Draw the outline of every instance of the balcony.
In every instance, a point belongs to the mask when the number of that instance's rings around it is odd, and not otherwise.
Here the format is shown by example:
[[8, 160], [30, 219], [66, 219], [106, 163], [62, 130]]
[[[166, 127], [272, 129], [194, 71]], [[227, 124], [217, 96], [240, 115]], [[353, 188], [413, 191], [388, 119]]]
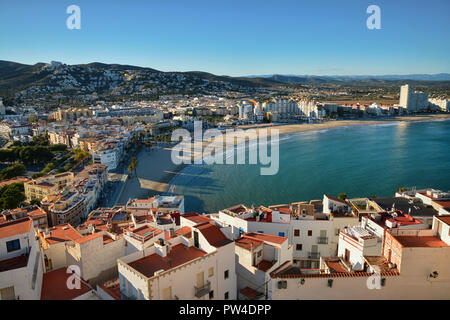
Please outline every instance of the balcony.
[[309, 252], [308, 254], [308, 258], [311, 259], [319, 259], [320, 257], [320, 252]]
[[195, 295], [197, 298], [201, 298], [202, 297], [210, 292], [210, 281], [206, 281], [205, 285], [204, 285], [200, 287], [194, 286], [195, 290]]
[[328, 244], [328, 237], [318, 237], [317, 240], [318, 244]]

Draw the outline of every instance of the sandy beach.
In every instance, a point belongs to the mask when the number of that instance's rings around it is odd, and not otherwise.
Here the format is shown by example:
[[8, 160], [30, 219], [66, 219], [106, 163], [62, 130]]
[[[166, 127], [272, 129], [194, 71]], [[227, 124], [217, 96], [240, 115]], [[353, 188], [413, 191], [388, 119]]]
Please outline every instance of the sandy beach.
[[[139, 198], [146, 198], [157, 194], [161, 194], [168, 191], [170, 181], [187, 165], [177, 165], [172, 162], [171, 157], [172, 147], [155, 147], [151, 149], [144, 148], [138, 156], [137, 177], [133, 175], [125, 183], [123, 191], [115, 203], [122, 205], [126, 203], [128, 199]], [[270, 136], [270, 129], [278, 129], [280, 135], [315, 130], [357, 125], [366, 125], [399, 122], [424, 121], [450, 118], [450, 115], [440, 114], [434, 115], [426, 115], [414, 116], [394, 117], [391, 119], [384, 118], [380, 120], [345, 120], [329, 121], [322, 123], [306, 124], [281, 124], [277, 125], [271, 124], [262, 124], [241, 126], [240, 129], [258, 129], [267, 128]], [[209, 145], [209, 142], [204, 142], [203, 146]]]
[[172, 179], [185, 165], [177, 165], [172, 162], [171, 157], [171, 147], [154, 147], [150, 149], [143, 149], [138, 156], [137, 178], [134, 174], [129, 177], [125, 183], [124, 189], [116, 203], [123, 206], [129, 199], [138, 198], [146, 198], [157, 194], [161, 194], [167, 191], [169, 185], [168, 184]]

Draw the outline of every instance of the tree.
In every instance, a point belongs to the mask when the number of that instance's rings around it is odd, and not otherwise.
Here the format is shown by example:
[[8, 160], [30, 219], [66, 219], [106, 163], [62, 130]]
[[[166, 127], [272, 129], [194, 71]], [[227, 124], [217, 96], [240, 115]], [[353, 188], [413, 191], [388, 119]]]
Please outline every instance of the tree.
[[30, 205], [35, 205], [40, 206], [40, 201], [41, 200], [37, 199], [34, 198], [30, 200]]
[[33, 114], [29, 116], [29, 122], [32, 123], [37, 122], [38, 120], [36, 115]]
[[130, 172], [134, 172], [134, 173], [137, 177], [136, 168], [137, 170], [138, 161], [135, 156], [130, 159], [130, 163], [128, 167], [128, 171]]
[[24, 174], [27, 172], [26, 167], [22, 164], [18, 163], [4, 169], [0, 171], [0, 179], [10, 179]]
[[342, 200], [346, 200], [347, 198], [347, 197], [346, 193], [339, 193], [338, 198], [338, 199]]
[[0, 209], [11, 209], [16, 208], [25, 200], [24, 189], [23, 183], [14, 183], [9, 185], [6, 185], [0, 188]]

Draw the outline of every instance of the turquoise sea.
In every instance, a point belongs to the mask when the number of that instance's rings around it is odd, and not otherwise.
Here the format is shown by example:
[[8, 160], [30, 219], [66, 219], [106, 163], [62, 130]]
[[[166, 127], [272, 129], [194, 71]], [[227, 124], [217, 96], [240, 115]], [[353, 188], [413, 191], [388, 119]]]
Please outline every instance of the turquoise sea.
[[212, 212], [241, 203], [248, 205], [269, 205], [316, 199], [322, 199], [324, 193], [336, 196], [342, 191], [349, 197], [378, 196], [392, 196], [399, 186], [423, 188], [430, 187], [441, 189], [446, 191], [450, 190], [450, 122], [449, 119], [417, 122], [403, 122], [352, 126], [297, 133], [280, 136], [279, 173], [272, 176], [260, 176], [260, 165], [191, 165], [184, 168], [171, 182], [170, 192], [185, 195], [185, 211]]

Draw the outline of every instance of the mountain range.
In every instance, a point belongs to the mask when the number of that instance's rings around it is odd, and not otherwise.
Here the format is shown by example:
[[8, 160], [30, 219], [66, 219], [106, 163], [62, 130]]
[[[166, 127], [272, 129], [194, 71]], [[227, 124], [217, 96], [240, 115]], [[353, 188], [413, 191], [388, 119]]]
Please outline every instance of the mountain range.
[[290, 86], [298, 87], [331, 85], [336, 86], [352, 86], [375, 87], [398, 86], [407, 81], [413, 85], [441, 85], [450, 86], [450, 75], [445, 73], [433, 75], [420, 74], [410, 75], [362, 76], [322, 76], [300, 75], [270, 75], [239, 77], [221, 76], [199, 71], [181, 72], [165, 72], [150, 68], [128, 65], [95, 63], [71, 65], [53, 61], [49, 63], [38, 63], [30, 65], [0, 60], [0, 96], [18, 99], [32, 99], [38, 97], [42, 98], [80, 96], [106, 97], [123, 96], [139, 98], [178, 93], [183, 94], [211, 93], [233, 91], [248, 93], [262, 92], [261, 90]]

